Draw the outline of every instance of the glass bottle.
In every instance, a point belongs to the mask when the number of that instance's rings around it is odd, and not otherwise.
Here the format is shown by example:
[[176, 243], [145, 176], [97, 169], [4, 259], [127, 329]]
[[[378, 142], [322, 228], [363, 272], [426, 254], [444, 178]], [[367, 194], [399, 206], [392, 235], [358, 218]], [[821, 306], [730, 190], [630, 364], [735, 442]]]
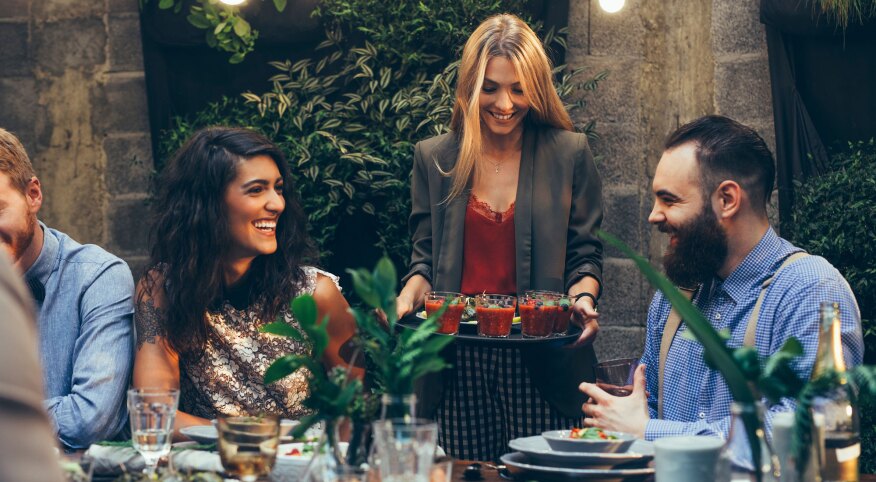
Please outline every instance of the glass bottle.
[[[727, 441], [722, 456], [722, 470], [729, 472], [729, 480], [736, 482], [778, 482], [781, 475], [778, 459], [766, 439], [763, 427], [763, 405], [759, 401], [755, 404], [734, 402], [731, 406], [731, 423]], [[757, 421], [758, 427], [756, 433], [760, 448], [760, 460], [759, 467], [755, 468], [752, 448], [744, 420], [753, 419]], [[727, 480], [726, 474], [722, 479]]]
[[826, 377], [830, 379], [829, 387], [812, 401], [812, 415], [823, 417], [823, 441], [818, 445], [822, 480], [826, 482], [857, 482], [859, 478], [858, 460], [861, 451], [857, 401], [856, 393], [848, 381], [841, 340], [839, 304], [834, 302], [822, 302], [820, 306], [820, 332], [815, 364], [813, 369], [812, 380], [822, 379]]
[[384, 393], [381, 398], [381, 409], [380, 420], [395, 419], [403, 419], [408, 423], [416, 418], [416, 410], [417, 398], [415, 394], [399, 395]]

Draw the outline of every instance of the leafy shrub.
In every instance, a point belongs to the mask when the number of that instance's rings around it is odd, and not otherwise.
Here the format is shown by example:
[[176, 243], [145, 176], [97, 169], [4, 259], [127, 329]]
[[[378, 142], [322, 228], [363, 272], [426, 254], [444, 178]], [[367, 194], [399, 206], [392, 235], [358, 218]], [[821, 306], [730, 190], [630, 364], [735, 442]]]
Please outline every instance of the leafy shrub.
[[[876, 264], [876, 202], [876, 140], [867, 141], [851, 142], [845, 147], [833, 153], [830, 159], [830, 172], [819, 177], [812, 178], [797, 186], [792, 225], [782, 232], [799, 246], [814, 254], [825, 257], [845, 276], [857, 298], [861, 312], [867, 350], [866, 361], [873, 364], [876, 350]], [[863, 473], [876, 473], [876, 414], [872, 408], [876, 405], [872, 399], [861, 400], [862, 455], [861, 468]]]
[[[415, 142], [446, 131], [453, 103], [457, 62], [463, 43], [480, 21], [497, 12], [513, 12], [525, 18], [522, 0], [462, 0], [448, 3], [444, 0], [421, 0], [404, 9], [383, 0], [324, 0], [317, 11], [325, 27], [326, 39], [318, 46], [313, 58], [296, 61], [279, 61], [271, 64], [278, 72], [271, 78], [272, 90], [263, 94], [243, 93], [241, 98], [224, 100], [187, 119], [176, 119], [174, 128], [163, 137], [164, 156], [175, 149], [198, 128], [218, 124], [250, 126], [273, 139], [286, 153], [310, 223], [311, 234], [326, 255], [348, 243], [368, 249], [368, 243], [388, 254], [402, 273], [411, 249], [406, 220], [410, 211], [409, 178]], [[582, 93], [594, 90], [605, 73], [583, 82], [577, 80], [580, 70], [568, 71], [561, 65], [556, 69], [558, 90], [571, 111], [586, 106]], [[354, 222], [367, 228], [353, 239], [337, 239], [340, 224]], [[546, 45], [565, 47], [564, 37], [549, 32], [544, 35]], [[579, 128], [595, 137], [592, 122]], [[379, 254], [372, 260], [359, 258], [358, 263], [373, 263]], [[368, 241], [373, 232], [377, 238]]]

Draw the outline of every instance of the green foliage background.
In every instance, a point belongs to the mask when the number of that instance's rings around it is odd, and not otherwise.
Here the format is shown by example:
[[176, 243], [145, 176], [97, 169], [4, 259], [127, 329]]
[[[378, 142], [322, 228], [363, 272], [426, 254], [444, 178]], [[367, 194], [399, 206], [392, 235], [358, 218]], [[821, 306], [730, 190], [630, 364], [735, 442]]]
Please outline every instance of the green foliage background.
[[[834, 151], [830, 159], [830, 172], [819, 177], [812, 178], [797, 186], [792, 226], [783, 226], [783, 234], [811, 253], [825, 257], [845, 276], [856, 296], [861, 311], [866, 350], [865, 361], [870, 364], [876, 363], [876, 225], [873, 221], [876, 217], [876, 141], [872, 140], [854, 142]], [[876, 402], [870, 396], [862, 396], [860, 408], [861, 418], [862, 446], [861, 473], [876, 473]]]
[[[453, 100], [457, 61], [466, 38], [481, 21], [494, 13], [511, 12], [526, 18], [524, 0], [422, 0], [404, 8], [382, 0], [324, 0], [317, 11], [325, 28], [325, 40], [319, 45], [313, 58], [296, 61], [276, 61], [271, 91], [259, 94], [248, 93], [213, 104], [193, 117], [175, 119], [174, 127], [162, 135], [159, 162], [172, 154], [193, 132], [208, 125], [231, 125], [251, 127], [277, 142], [287, 155], [310, 225], [310, 232], [324, 254], [323, 263], [331, 267], [331, 249], [339, 243], [361, 243], [368, 237], [345, 240], [337, 239], [339, 224], [354, 220], [377, 235], [374, 259], [361, 259], [360, 264], [373, 264], [382, 251], [388, 254], [400, 272], [405, 272], [410, 249], [407, 220], [410, 210], [409, 177], [415, 142], [447, 131]], [[595, 89], [606, 73], [584, 81], [577, 80], [579, 73], [560, 66], [556, 69], [556, 86], [571, 111], [585, 107], [584, 94]], [[564, 36], [540, 31], [548, 49], [565, 46]], [[593, 122], [579, 126], [579, 130], [595, 137]]]

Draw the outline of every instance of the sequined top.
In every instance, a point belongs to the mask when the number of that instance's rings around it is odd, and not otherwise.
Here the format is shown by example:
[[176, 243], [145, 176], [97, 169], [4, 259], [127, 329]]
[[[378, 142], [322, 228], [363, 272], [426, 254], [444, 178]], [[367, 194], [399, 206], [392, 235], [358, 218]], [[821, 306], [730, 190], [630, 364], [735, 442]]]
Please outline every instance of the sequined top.
[[[226, 299], [216, 311], [208, 311], [207, 318], [209, 328], [204, 351], [201, 356], [187, 355], [180, 357], [180, 395], [179, 410], [189, 414], [210, 419], [220, 414], [237, 415], [267, 413], [298, 419], [308, 412], [302, 404], [308, 393], [306, 369], [301, 369], [281, 380], [267, 386], [262, 382], [265, 371], [278, 358], [287, 354], [309, 354], [309, 345], [292, 339], [259, 332], [259, 327], [274, 320], [259, 319], [259, 301], [244, 309], [237, 309]], [[304, 267], [305, 283], [299, 294], [312, 294], [316, 286], [318, 273], [329, 277], [338, 285], [338, 277], [312, 267]], [[285, 321], [297, 327], [297, 323], [286, 304], [280, 313]]]

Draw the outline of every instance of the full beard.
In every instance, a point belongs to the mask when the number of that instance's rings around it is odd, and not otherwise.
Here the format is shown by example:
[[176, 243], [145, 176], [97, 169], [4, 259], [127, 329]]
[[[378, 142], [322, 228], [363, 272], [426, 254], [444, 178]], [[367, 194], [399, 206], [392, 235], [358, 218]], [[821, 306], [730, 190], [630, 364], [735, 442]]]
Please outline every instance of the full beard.
[[716, 275], [726, 258], [728, 250], [726, 233], [718, 223], [715, 214], [706, 202], [703, 212], [692, 221], [673, 230], [663, 225], [658, 228], [663, 232], [669, 232], [675, 236], [675, 244], [668, 248], [663, 258], [664, 269], [668, 278], [678, 286], [686, 288], [692, 288], [709, 280]]
[[0, 243], [10, 256], [13, 263], [18, 262], [22, 257], [33, 241], [36, 227], [36, 216], [28, 216], [26, 222], [26, 229], [22, 231], [14, 233], [4, 233], [0, 234]]

